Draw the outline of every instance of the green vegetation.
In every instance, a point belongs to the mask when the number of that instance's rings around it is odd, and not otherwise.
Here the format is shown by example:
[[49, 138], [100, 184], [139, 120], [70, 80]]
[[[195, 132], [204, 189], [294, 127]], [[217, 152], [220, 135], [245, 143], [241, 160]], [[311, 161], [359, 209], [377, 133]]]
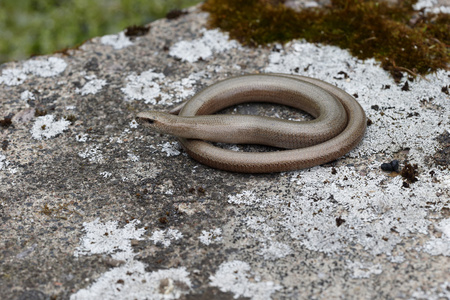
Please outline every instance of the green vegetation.
[[98, 0], [94, 1], [88, 0], [0, 0], [0, 64], [7, 61], [16, 60], [27, 58], [31, 55], [47, 54], [68, 47], [73, 47], [92, 37], [115, 33], [122, 30], [131, 25], [142, 25], [164, 16], [170, 9], [189, 7], [201, 1], [199, 0]]
[[[413, 75], [429, 73], [441, 68], [447, 70], [450, 60], [450, 15], [431, 15], [423, 16], [412, 9], [413, 0], [404, 0], [395, 6], [390, 6], [385, 3], [371, 0], [331, 0], [331, 5], [324, 8], [312, 8], [298, 12], [286, 7], [283, 0], [207, 0], [202, 8], [210, 13], [210, 27], [217, 27], [229, 32], [230, 36], [249, 46], [263, 45], [274, 42], [284, 43], [296, 38], [303, 38], [307, 41], [335, 45], [347, 49], [354, 55], [362, 59], [373, 57], [379, 60], [384, 68], [390, 71], [395, 77], [400, 76], [400, 71], [406, 71]], [[187, 7], [196, 4], [199, 0], [56, 0], [0, 0], [0, 63], [13, 60], [23, 59], [33, 55], [47, 54], [69, 47], [75, 47], [91, 37], [115, 33], [132, 25], [142, 25], [165, 16], [170, 9]]]
[[407, 71], [412, 75], [432, 72], [438, 69], [447, 69], [450, 61], [450, 15], [431, 15], [423, 16], [412, 9], [415, 0], [405, 0], [394, 6], [390, 6], [384, 2], [368, 0], [331, 0], [331, 5], [323, 8], [311, 8], [299, 12], [286, 7], [283, 0], [207, 0], [202, 7], [205, 11], [210, 12], [209, 26], [218, 27], [230, 33], [230, 36], [244, 44], [252, 46], [263, 45], [274, 42], [284, 43], [297, 38], [303, 38], [310, 42], [335, 45], [348, 50], [354, 55], [362, 59], [374, 57], [397, 79], [401, 71]]

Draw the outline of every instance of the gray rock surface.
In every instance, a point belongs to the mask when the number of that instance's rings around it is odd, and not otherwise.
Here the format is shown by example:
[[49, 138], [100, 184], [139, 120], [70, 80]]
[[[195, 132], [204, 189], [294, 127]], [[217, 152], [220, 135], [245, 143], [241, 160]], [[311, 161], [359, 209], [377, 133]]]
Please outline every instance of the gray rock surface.
[[[450, 217], [449, 213], [450, 174], [447, 164], [450, 100], [443, 88], [449, 85], [450, 72], [440, 71], [424, 80], [409, 81], [410, 91], [401, 90], [407, 79], [398, 85], [373, 61], [360, 61], [338, 48], [295, 41], [283, 46], [245, 48], [218, 31], [205, 29], [207, 15], [194, 7], [187, 14], [171, 20], [163, 19], [150, 24], [148, 34], [138, 37], [126, 37], [123, 33], [90, 40], [78, 49], [0, 66], [1, 140], [0, 161], [0, 288], [3, 299], [346, 299], [450, 299]], [[362, 143], [348, 155], [330, 164], [296, 172], [259, 175], [230, 173], [206, 167], [189, 158], [178, 146], [175, 138], [148, 132], [134, 121], [135, 113], [148, 109], [167, 110], [209, 84], [230, 76], [261, 72], [284, 72], [316, 77], [337, 85], [357, 97], [372, 122]], [[418, 164], [418, 181], [412, 183], [398, 175], [381, 171], [380, 164], [395, 159]], [[265, 105], [242, 105], [227, 112], [257, 113], [286, 118], [308, 118], [290, 109]], [[265, 150], [246, 146], [244, 150]]]

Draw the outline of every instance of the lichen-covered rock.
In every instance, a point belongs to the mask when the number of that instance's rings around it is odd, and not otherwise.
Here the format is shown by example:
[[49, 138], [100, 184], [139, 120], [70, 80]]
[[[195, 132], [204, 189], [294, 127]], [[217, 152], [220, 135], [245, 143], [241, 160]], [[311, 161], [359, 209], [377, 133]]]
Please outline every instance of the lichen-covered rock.
[[[450, 130], [450, 98], [443, 88], [448, 85], [450, 71], [441, 71], [409, 82], [409, 91], [402, 90], [408, 76], [398, 84], [373, 60], [361, 61], [342, 49], [295, 40], [283, 45], [254, 48], [244, 47], [219, 30], [206, 28], [207, 14], [194, 7], [177, 18], [160, 20], [151, 24], [147, 34], [133, 37], [122, 34], [90, 40], [79, 48], [55, 55], [0, 66], [0, 234], [0, 287], [3, 299], [229, 299], [243, 297], [254, 299], [347, 299], [368, 298], [433, 299], [449, 297], [448, 260], [450, 245], [449, 225], [450, 169], [430, 159], [443, 148], [438, 139]], [[167, 111], [208, 85], [230, 76], [261, 72], [283, 72], [315, 77], [336, 85], [354, 96], [364, 108], [371, 123], [361, 144], [346, 156], [332, 163], [301, 171], [262, 175], [236, 174], [208, 168], [189, 158], [179, 147], [175, 138], [146, 131], [133, 119], [137, 112], [150, 109]], [[311, 118], [287, 107], [254, 104], [237, 106], [225, 112], [254, 113], [301, 120]], [[408, 182], [396, 173], [383, 172], [379, 165], [394, 160], [417, 166], [416, 182]], [[240, 151], [270, 151], [252, 146], [222, 145]]]

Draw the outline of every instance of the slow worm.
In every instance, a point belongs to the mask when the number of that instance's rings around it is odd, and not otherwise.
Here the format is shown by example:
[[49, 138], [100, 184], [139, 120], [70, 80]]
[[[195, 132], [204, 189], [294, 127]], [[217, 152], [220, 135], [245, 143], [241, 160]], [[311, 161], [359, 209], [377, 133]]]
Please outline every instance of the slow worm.
[[[251, 173], [266, 173], [287, 171], [301, 169], [323, 164], [337, 159], [353, 149], [362, 139], [366, 126], [366, 117], [363, 109], [354, 98], [339, 88], [318, 79], [301, 76], [282, 74], [264, 74], [260, 75], [247, 75], [230, 78], [214, 84], [202, 90], [185, 103], [177, 115], [154, 111], [141, 112], [137, 116], [140, 123], [159, 132], [177, 136], [185, 151], [192, 157], [202, 163], [211, 167], [229, 171]], [[259, 116], [212, 114], [230, 106], [248, 102], [267, 102], [281, 104], [303, 110], [313, 116], [315, 120], [299, 122]], [[268, 152], [239, 152], [220, 148], [204, 141], [268, 145], [288, 149]]]

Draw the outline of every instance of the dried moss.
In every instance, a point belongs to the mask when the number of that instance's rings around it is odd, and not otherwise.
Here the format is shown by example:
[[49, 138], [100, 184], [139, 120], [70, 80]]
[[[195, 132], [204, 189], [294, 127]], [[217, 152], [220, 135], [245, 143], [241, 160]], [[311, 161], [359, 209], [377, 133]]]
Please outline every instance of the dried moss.
[[447, 69], [450, 58], [448, 47], [450, 43], [450, 17], [446, 15], [424, 15], [413, 10], [412, 5], [416, 1], [410, 0], [400, 1], [399, 5], [391, 6], [384, 2], [356, 0], [332, 0], [331, 5], [323, 8], [313, 8], [305, 9], [299, 12], [285, 6], [282, 0], [208, 0], [203, 4], [202, 9], [210, 13], [209, 26], [218, 27], [230, 33], [230, 37], [238, 40], [243, 44], [251, 46], [263, 45], [274, 42], [284, 43], [294, 39], [302, 38], [310, 42], [335, 45], [348, 50], [360, 59], [375, 58], [380, 61], [383, 67], [396, 77], [400, 71], [406, 71], [412, 74], [424, 74], [441, 69]]

